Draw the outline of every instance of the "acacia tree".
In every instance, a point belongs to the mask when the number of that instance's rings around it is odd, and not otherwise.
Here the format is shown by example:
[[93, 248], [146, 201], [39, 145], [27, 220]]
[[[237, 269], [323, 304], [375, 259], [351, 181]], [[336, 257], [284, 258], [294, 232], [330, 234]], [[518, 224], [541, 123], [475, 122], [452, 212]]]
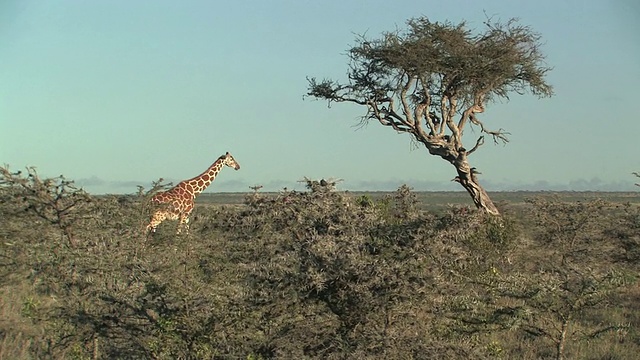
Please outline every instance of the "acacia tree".
[[[499, 215], [497, 209], [479, 182], [474, 168], [470, 166], [468, 157], [484, 144], [484, 134], [490, 135], [495, 143], [508, 143], [507, 132], [502, 129], [490, 130], [479, 117], [488, 103], [500, 99], [508, 100], [511, 93], [523, 94], [529, 92], [539, 97], [552, 96], [552, 88], [544, 79], [550, 68], [544, 65], [544, 56], [540, 50], [540, 35], [513, 19], [505, 23], [486, 20], [484, 32], [474, 33], [462, 22], [458, 24], [433, 22], [424, 17], [407, 20], [407, 31], [385, 32], [379, 39], [369, 39], [362, 35], [356, 36], [356, 45], [347, 51], [349, 59], [348, 81], [344, 83], [329, 79], [308, 78], [309, 85], [307, 96], [332, 102], [350, 102], [366, 107], [366, 113], [362, 118], [362, 124], [374, 120], [401, 133], [408, 133], [416, 141], [424, 145], [431, 155], [436, 155], [452, 164], [458, 173], [454, 179], [468, 191], [477, 207], [489, 213]], [[476, 126], [480, 133], [470, 150], [463, 145], [463, 133], [468, 126]]]

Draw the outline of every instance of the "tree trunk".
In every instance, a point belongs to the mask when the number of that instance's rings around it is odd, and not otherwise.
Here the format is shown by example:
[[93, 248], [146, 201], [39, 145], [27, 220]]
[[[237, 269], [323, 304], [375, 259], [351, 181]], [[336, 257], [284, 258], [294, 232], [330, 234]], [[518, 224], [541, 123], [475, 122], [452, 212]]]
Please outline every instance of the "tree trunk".
[[468, 162], [465, 148], [460, 148], [458, 157], [452, 162], [458, 174], [454, 180], [463, 186], [471, 196], [474, 203], [477, 208], [490, 214], [499, 216], [500, 214], [497, 208], [477, 179], [475, 168], [471, 168]]

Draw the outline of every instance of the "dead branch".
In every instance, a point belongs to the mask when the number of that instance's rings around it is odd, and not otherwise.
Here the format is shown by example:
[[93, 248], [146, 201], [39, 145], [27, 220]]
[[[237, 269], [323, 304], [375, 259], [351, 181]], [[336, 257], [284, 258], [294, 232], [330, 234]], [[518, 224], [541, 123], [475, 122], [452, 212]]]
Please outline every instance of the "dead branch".
[[468, 151], [467, 150], [467, 155], [469, 155], [473, 153], [475, 151], [481, 146], [484, 144], [484, 136], [480, 136], [477, 140], [476, 143], [473, 148]]
[[507, 135], [510, 135], [510, 133], [501, 128], [496, 131], [486, 129], [483, 123], [477, 118], [472, 111], [469, 115], [469, 120], [475, 125], [479, 126], [482, 132], [491, 135], [495, 144], [498, 144], [500, 140], [504, 144], [509, 142]]

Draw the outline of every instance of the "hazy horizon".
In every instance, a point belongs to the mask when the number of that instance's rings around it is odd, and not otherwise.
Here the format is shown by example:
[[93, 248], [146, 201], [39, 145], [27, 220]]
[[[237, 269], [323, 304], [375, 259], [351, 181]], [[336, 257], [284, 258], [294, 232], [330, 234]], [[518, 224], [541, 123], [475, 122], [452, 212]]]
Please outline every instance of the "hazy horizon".
[[[543, 191], [576, 192], [592, 191], [597, 192], [636, 192], [640, 192], [640, 187], [635, 186], [633, 182], [605, 183], [598, 179], [590, 179], [592, 180], [576, 181], [566, 184], [555, 184], [547, 182], [542, 182], [527, 184], [482, 182], [485, 189], [490, 192], [501, 192], [524, 191], [539, 192]], [[351, 182], [346, 179], [341, 179], [337, 184], [336, 188], [340, 190], [373, 192], [377, 191], [386, 192], [394, 191], [404, 184], [419, 192], [430, 191], [438, 192], [443, 191], [459, 191], [464, 192], [465, 190], [454, 182], [448, 181], [441, 182], [433, 181], [410, 181], [392, 180], [381, 182]], [[262, 185], [261, 192], [278, 192], [284, 189], [301, 191], [305, 189], [305, 183], [302, 176], [299, 180], [287, 181], [283, 180], [264, 183], [247, 183], [239, 181], [216, 180], [204, 193], [231, 192], [251, 192], [250, 186]], [[142, 186], [146, 189], [151, 188], [151, 182], [135, 181], [128, 181], [111, 183], [95, 178], [75, 180], [75, 184], [82, 187], [90, 193], [98, 195], [103, 194], [129, 194], [137, 192], [137, 186]], [[177, 184], [180, 179], [164, 179], [164, 183], [170, 183]], [[328, 176], [326, 179], [335, 179]]]

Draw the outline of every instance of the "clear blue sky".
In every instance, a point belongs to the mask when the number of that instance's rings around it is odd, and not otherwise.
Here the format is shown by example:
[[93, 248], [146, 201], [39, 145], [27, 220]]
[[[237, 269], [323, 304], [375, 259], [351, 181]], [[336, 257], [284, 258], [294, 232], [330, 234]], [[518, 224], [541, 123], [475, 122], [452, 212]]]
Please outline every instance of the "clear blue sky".
[[208, 191], [248, 191], [251, 185], [263, 184], [270, 192], [285, 187], [301, 189], [300, 178], [343, 178], [342, 189], [392, 190], [405, 183], [419, 190], [460, 189], [450, 181], [455, 175], [453, 166], [411, 145], [409, 138], [372, 123], [364, 129], [353, 128], [364, 109], [341, 103], [328, 108], [326, 103], [302, 98], [307, 88], [306, 76], [344, 80], [347, 68], [346, 52], [358, 34], [376, 35], [403, 26], [408, 18], [424, 15], [435, 21], [468, 21], [471, 27], [481, 28], [485, 14], [502, 19], [516, 17], [542, 35], [548, 64], [554, 68], [547, 78], [557, 92], [553, 98], [539, 100], [531, 95], [514, 95], [509, 103], [492, 104], [482, 117], [488, 127], [505, 129], [512, 134], [510, 144], [495, 146], [489, 142], [469, 159], [482, 173], [481, 181], [488, 190], [531, 189], [612, 190], [634, 189], [632, 171], [640, 171], [640, 123], [636, 109], [640, 96], [640, 4], [636, 0], [448, 1], [366, 1], [362, 0], [290, 1], [46, 1], [0, 0], [0, 161], [15, 170], [34, 165], [43, 176], [65, 175], [93, 193], [128, 193], [161, 177], [175, 182], [199, 174], [225, 151], [231, 152], [242, 166], [241, 171], [224, 170]]

